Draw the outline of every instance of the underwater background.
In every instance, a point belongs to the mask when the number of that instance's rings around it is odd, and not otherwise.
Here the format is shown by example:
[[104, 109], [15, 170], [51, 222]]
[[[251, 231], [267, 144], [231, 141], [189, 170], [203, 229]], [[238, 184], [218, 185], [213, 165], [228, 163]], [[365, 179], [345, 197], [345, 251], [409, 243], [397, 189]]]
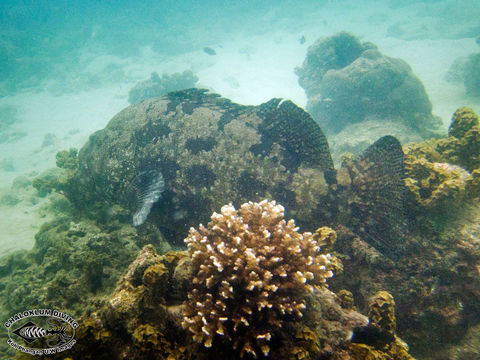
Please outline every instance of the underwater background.
[[[75, 346], [64, 355], [71, 358], [202, 359], [216, 358], [341, 359], [480, 359], [480, 124], [480, 3], [474, 0], [336, 1], [193, 1], [69, 1], [1, 1], [0, 6], [0, 317], [6, 320], [11, 314], [33, 308], [53, 307], [81, 319]], [[260, 232], [245, 236], [247, 247], [242, 249], [228, 230], [219, 255], [213, 258], [199, 240], [203, 236], [216, 243], [215, 230], [232, 221], [244, 230], [244, 223]], [[226, 313], [201, 319], [197, 303], [208, 309], [210, 296], [229, 293]], [[222, 281], [236, 282], [236, 253], [244, 254], [245, 284], [237, 299]], [[269, 262], [251, 269], [250, 249], [255, 248], [281, 260], [284, 271]], [[7, 332], [2, 326], [1, 358], [32, 358], [7, 346]], [[229, 306], [252, 302], [265, 305], [242, 314], [228, 314]], [[299, 232], [280, 220], [294, 218]], [[303, 256], [284, 255], [297, 245]], [[263, 241], [263, 231], [273, 234], [271, 242]], [[210, 271], [200, 268], [211, 261]]]

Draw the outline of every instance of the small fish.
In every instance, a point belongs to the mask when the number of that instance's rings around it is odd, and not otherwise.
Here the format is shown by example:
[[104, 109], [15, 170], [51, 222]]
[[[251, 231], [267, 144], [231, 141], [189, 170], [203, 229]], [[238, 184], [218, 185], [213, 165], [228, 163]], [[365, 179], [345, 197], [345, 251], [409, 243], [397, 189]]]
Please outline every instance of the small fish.
[[393, 335], [387, 331], [378, 327], [371, 325], [367, 325], [362, 327], [355, 327], [351, 339], [350, 339], [352, 343], [357, 343], [364, 344], [375, 347], [377, 349], [383, 349], [387, 345], [393, 342], [395, 339]]
[[299, 42], [301, 45], [305, 44], [306, 40], [306, 36], [304, 35], [303, 35], [299, 38]]
[[204, 47], [203, 50], [205, 53], [211, 56], [212, 56], [216, 55], [216, 51], [213, 49], [209, 47]]

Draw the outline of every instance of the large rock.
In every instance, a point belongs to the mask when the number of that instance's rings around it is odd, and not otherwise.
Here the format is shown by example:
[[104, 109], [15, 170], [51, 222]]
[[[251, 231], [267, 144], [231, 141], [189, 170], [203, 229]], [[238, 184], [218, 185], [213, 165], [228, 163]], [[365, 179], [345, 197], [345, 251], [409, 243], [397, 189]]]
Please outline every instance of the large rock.
[[374, 44], [362, 43], [354, 36], [344, 31], [330, 37], [317, 40], [309, 49], [302, 67], [296, 69], [300, 84], [305, 90], [308, 98], [307, 109], [327, 133], [337, 133], [350, 124], [357, 123], [367, 120], [377, 120], [400, 121], [419, 133], [428, 134], [435, 126], [437, 121], [432, 115], [432, 107], [422, 83], [413, 73], [410, 67], [404, 60], [383, 56]]

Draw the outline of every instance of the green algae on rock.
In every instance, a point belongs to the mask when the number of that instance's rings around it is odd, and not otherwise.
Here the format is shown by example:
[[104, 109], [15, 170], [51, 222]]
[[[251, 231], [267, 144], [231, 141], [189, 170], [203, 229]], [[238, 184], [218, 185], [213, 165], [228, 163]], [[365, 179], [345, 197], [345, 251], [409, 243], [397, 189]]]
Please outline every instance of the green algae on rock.
[[56, 219], [44, 224], [35, 237], [35, 244], [32, 250], [25, 252], [17, 252], [5, 258], [0, 276], [4, 285], [0, 290], [1, 311], [2, 316], [34, 308], [59, 308], [75, 316], [80, 316], [93, 306], [94, 299], [99, 299], [113, 289], [119, 277], [146, 241], [154, 243], [160, 251], [164, 251], [169, 248], [160, 234], [154, 231], [147, 235], [147, 228], [140, 235], [133, 226], [121, 224], [113, 220], [107, 226], [98, 224], [88, 220], [75, 220], [70, 217], [57, 215]]

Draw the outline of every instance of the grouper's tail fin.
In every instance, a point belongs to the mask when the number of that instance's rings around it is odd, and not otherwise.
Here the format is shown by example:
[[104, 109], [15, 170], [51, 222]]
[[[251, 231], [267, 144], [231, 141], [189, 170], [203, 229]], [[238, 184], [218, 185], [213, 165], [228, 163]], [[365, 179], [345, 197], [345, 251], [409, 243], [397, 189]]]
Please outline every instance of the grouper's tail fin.
[[405, 177], [404, 154], [400, 143], [394, 136], [383, 136], [368, 148], [356, 159], [351, 162], [349, 170], [352, 181], [351, 186], [351, 198], [349, 202], [349, 210], [351, 222], [350, 227], [367, 242], [373, 246], [382, 253], [392, 259], [396, 259], [401, 255], [407, 228], [405, 208], [405, 195], [406, 189], [404, 181]]

